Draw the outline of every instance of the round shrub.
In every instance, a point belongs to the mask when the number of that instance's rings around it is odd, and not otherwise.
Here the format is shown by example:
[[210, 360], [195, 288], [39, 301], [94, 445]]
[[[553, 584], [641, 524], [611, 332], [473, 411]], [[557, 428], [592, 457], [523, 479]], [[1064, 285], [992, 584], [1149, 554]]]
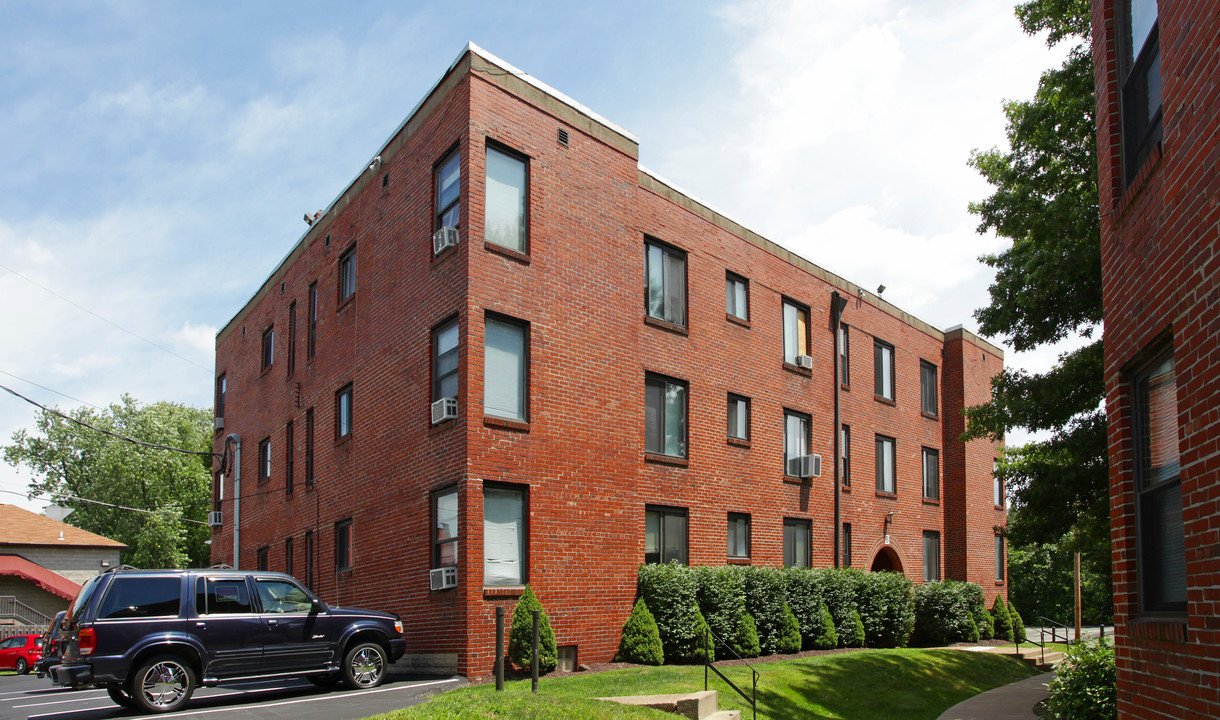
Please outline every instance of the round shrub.
[[994, 623], [993, 639], [1002, 640], [1013, 641], [1011, 616], [1008, 611], [1007, 604], [1002, 596], [997, 595], [991, 610]]
[[839, 640], [831, 614], [824, 601], [820, 606], [817, 622], [811, 630], [811, 635], [806, 638], [810, 648], [821, 650], [832, 649], [838, 646]]
[[865, 629], [860, 614], [856, 611], [852, 609], [850, 617], [844, 628], [839, 631], [839, 637], [840, 643], [843, 647], [856, 648], [864, 647], [865, 639]]
[[1113, 648], [1105, 640], [1095, 643], [1084, 643], [1071, 646], [1067, 651], [1067, 657], [1058, 667], [1049, 688], [1049, 694], [1043, 716], [1044, 720], [1113, 720], [1117, 718], [1116, 687], [1116, 672]]
[[906, 647], [914, 628], [913, 582], [903, 574], [891, 572], [867, 573], [857, 593], [856, 606], [864, 624], [867, 644], [871, 647]]
[[914, 604], [919, 643], [931, 645], [943, 645], [958, 642], [976, 642], [979, 638], [979, 632], [973, 616], [971, 595], [966, 589], [967, 583], [951, 581], [925, 583], [915, 589]]
[[662, 643], [665, 661], [671, 663], [696, 662], [706, 654], [705, 620], [699, 609], [697, 601], [697, 579], [689, 567], [672, 562], [668, 564], [647, 564], [640, 567], [638, 574], [640, 596], [645, 601], [657, 624]]
[[1027, 641], [1026, 629], [1023, 620], [1015, 607], [1009, 602], [1008, 607], [1010, 614], [1014, 641], [1025, 642]]
[[528, 584], [514, 611], [509, 638], [508, 655], [513, 664], [522, 669], [529, 670], [532, 665], [532, 633], [533, 623], [532, 610], [541, 610], [539, 628], [539, 670], [542, 674], [552, 671], [557, 667], [557, 653], [556, 640], [547, 615]]
[[654, 618], [642, 598], [637, 600], [629, 617], [623, 627], [618, 651], [615, 657], [616, 662], [628, 662], [647, 665], [661, 665], [663, 661], [663, 649], [658, 628]]
[[782, 620], [777, 652], [784, 654], [795, 653], [801, 651], [802, 640], [797, 619], [789, 605], [784, 602], [782, 612]]
[[994, 636], [994, 619], [990, 612], [984, 609], [984, 615], [982, 623], [978, 625], [980, 636], [980, 640], [991, 640]]

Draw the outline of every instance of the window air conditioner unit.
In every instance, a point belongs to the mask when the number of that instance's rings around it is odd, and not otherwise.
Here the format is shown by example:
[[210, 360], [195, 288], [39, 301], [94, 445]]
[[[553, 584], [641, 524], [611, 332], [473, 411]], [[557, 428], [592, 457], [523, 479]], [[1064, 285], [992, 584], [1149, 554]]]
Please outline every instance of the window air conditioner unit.
[[458, 244], [458, 228], [451, 226], [446, 226], [437, 230], [433, 235], [434, 255], [438, 254], [447, 248]]
[[809, 455], [799, 456], [790, 460], [789, 465], [790, 475], [803, 478], [820, 477], [821, 473], [821, 455]]
[[434, 591], [448, 589], [457, 587], [457, 567], [444, 567], [430, 570], [430, 589]]
[[224, 420], [223, 416], [219, 416], [214, 418], [214, 430], [222, 430], [224, 427]]
[[213, 511], [209, 513], [208, 522], [209, 526], [215, 528], [222, 526], [223, 511]]
[[457, 398], [449, 397], [438, 399], [431, 404], [431, 420], [433, 425], [438, 424], [444, 421], [457, 418]]
[[811, 370], [813, 367], [813, 361], [811, 356], [807, 355], [798, 355], [795, 363], [798, 367]]

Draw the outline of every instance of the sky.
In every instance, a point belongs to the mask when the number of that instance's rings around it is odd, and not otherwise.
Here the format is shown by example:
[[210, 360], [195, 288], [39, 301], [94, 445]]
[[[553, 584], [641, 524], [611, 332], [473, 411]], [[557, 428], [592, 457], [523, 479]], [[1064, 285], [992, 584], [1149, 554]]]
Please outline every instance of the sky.
[[[979, 232], [967, 204], [988, 197], [991, 189], [967, 163], [972, 150], [1005, 145], [1002, 101], [1032, 97], [1040, 72], [1059, 63], [1063, 55], [1023, 32], [1005, 0], [820, 0], [548, 2], [344, 3], [0, 0], [0, 305], [0, 384], [60, 409], [110, 405], [126, 393], [145, 403], [167, 400], [204, 408], [212, 404], [215, 333], [241, 308], [307, 229], [301, 215], [328, 206], [471, 41], [639, 136], [641, 164], [743, 225], [865, 288], [886, 285], [885, 300], [942, 329], [960, 324], [977, 333], [972, 311], [987, 304], [992, 273], [977, 257], [1004, 249], [1004, 240]], [[35, 421], [37, 408], [0, 391], [0, 445]], [[0, 462], [0, 501], [39, 510], [46, 503], [25, 498], [29, 472]], [[1019, 354], [1006, 347], [1006, 365], [1042, 372], [1054, 362], [1057, 348]]]

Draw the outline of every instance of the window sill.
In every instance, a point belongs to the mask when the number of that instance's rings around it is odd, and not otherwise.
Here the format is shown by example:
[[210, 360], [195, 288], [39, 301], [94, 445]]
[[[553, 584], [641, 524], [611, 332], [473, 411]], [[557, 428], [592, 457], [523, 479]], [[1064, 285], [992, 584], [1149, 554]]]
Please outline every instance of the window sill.
[[1186, 619], [1182, 616], [1172, 617], [1164, 617], [1146, 616], [1129, 622], [1127, 628], [1130, 637], [1143, 641], [1178, 643], [1186, 643], [1188, 630]]
[[782, 480], [786, 483], [797, 485], [812, 485], [812, 478], [803, 478], [785, 475]]
[[883, 499], [887, 499], [896, 500], [897, 498], [896, 493], [887, 492], [883, 491], [875, 491], [875, 497]]
[[260, 380], [268, 374], [274, 369], [274, 362], [270, 365], [264, 366], [260, 371], [260, 377], [259, 375]]
[[1006, 510], [1006, 506], [996, 505], [995, 504], [994, 509], [997, 511], [1005, 512]]
[[354, 293], [347, 298], [339, 302], [336, 308], [336, 313], [342, 312], [348, 307], [353, 304], [356, 298], [356, 293]]
[[751, 328], [751, 322], [728, 313], [726, 313], [726, 321], [747, 329]]
[[529, 265], [531, 261], [530, 255], [501, 245], [485, 241], [484, 246], [485, 250], [498, 254], [525, 265]]
[[482, 593], [484, 598], [512, 598], [519, 597], [524, 594], [526, 585], [513, 585], [511, 586], [483, 586]]
[[936, 421], [939, 421], [939, 414], [930, 413], [921, 410], [921, 416], [924, 418]]
[[728, 445], [731, 445], [737, 447], [749, 449], [751, 446], [751, 442], [746, 439], [732, 437], [728, 437], [726, 441]]
[[751, 558], [747, 557], [729, 557], [725, 560], [727, 564], [732, 565], [747, 566], [752, 564]]
[[335, 439], [334, 445], [337, 447], [350, 443], [352, 440], [353, 435], [350, 432], [349, 434], [339, 438]]
[[841, 493], [842, 492], [850, 493], [851, 491], [851, 486], [848, 484], [844, 484], [840, 486]]
[[935, 506], [939, 507], [941, 505], [941, 501], [939, 499], [923, 498], [922, 500], [922, 504], [931, 506]]
[[488, 415], [484, 415], [483, 422], [484, 426], [520, 432], [529, 432], [531, 427], [529, 422], [522, 421]]
[[783, 363], [783, 368], [788, 371], [808, 378], [812, 378], [812, 370], [810, 369], [802, 368], [785, 360]]
[[[432, 252], [431, 260], [433, 265], [439, 264], [448, 258], [456, 254], [457, 249], [461, 246], [461, 232], [459, 227], [459, 238], [457, 243], [444, 249], [439, 253]], [[432, 248], [432, 236], [428, 235], [428, 244], [430, 251]]]
[[354, 572], [354, 567], [346, 567], [348, 568], [336, 569], [336, 575], [341, 579], [349, 579], [353, 576]]
[[895, 400], [878, 395], [875, 395], [874, 398], [876, 402], [893, 407], [896, 407], [896, 403]]
[[689, 336], [689, 332], [688, 328], [663, 320], [646, 315], [644, 318], [644, 323], [679, 335]]
[[840, 386], [841, 390], [850, 392], [851, 388], [850, 383], [840, 383]]
[[429, 419], [429, 428], [428, 433], [429, 437], [444, 433], [448, 430], [457, 425], [457, 418], [441, 421], [443, 422], [433, 425]]
[[646, 452], [644, 458], [646, 462], [681, 467], [689, 467], [689, 460], [686, 458], [682, 458], [656, 454]]
[[1115, 214], [1121, 218], [1141, 193], [1147, 181], [1159, 164], [1163, 154], [1163, 141], [1158, 141], [1151, 149], [1148, 156], [1144, 161], [1132, 180], [1124, 189], [1115, 207]]

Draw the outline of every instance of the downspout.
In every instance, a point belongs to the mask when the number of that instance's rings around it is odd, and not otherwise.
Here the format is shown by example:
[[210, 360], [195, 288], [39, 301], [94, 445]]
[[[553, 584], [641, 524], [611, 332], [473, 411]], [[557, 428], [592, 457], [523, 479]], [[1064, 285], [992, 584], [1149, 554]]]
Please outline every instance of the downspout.
[[833, 443], [833, 473], [834, 521], [833, 540], [834, 567], [839, 569], [841, 562], [841, 511], [840, 466], [841, 446], [840, 391], [841, 387], [839, 363], [840, 359], [839, 334], [842, 313], [847, 304], [847, 299], [840, 296], [839, 291], [833, 291], [831, 301], [831, 321], [833, 356], [833, 418], [834, 426], [832, 431]]
[[237, 570], [239, 566], [240, 548], [240, 512], [241, 490], [241, 437], [236, 434], [231, 434], [227, 437], [235, 443], [234, 458], [234, 485], [233, 508], [233, 550], [232, 567]]

